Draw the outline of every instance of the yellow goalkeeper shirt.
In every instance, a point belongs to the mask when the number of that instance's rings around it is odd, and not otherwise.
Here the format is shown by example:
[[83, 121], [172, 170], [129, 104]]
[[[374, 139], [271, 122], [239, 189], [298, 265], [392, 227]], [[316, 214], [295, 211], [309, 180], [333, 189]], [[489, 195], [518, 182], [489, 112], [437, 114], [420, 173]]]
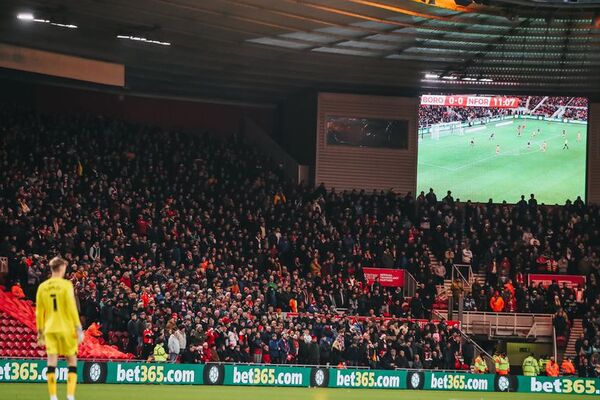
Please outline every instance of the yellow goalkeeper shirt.
[[51, 278], [39, 285], [36, 298], [36, 316], [37, 328], [45, 334], [50, 333], [59, 333], [67, 335], [73, 334], [76, 328], [81, 325], [75, 299], [73, 286], [70, 281], [62, 278]]

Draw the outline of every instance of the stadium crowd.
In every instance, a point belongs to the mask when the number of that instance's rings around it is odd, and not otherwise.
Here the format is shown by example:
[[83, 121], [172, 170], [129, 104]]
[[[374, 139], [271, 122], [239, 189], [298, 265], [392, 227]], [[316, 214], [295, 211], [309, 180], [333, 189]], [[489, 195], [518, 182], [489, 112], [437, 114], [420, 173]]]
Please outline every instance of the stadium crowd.
[[[599, 209], [577, 200], [562, 207], [547, 208], [531, 198], [516, 205], [459, 203], [449, 194], [439, 201], [433, 191], [414, 198], [410, 193], [400, 196], [390, 192], [340, 192], [320, 186], [316, 190], [286, 181], [281, 170], [235, 135], [225, 142], [206, 134], [192, 135], [90, 116], [50, 116], [4, 107], [0, 112], [2, 145], [0, 156], [0, 254], [9, 258], [9, 278], [14, 293], [31, 297], [47, 273], [47, 260], [57, 253], [68, 259], [85, 326], [98, 321], [108, 340], [111, 332], [128, 332], [124, 347], [141, 358], [165, 357], [196, 362], [219, 361], [366, 365], [382, 367], [467, 368], [473, 359], [473, 346], [445, 323], [406, 321], [402, 318], [430, 319], [438, 285], [448, 274], [450, 263], [462, 261], [487, 274], [487, 284], [466, 295], [466, 308], [481, 310], [536, 312], [550, 309], [564, 319], [565, 330], [574, 315], [585, 316], [587, 344], [581, 346], [590, 364], [598, 361], [596, 343], [600, 311], [598, 284]], [[413, 298], [405, 299], [401, 289], [382, 286], [378, 281], [368, 286], [362, 268], [372, 266], [407, 269], [421, 284]], [[526, 287], [523, 274], [535, 272], [581, 273], [589, 277], [588, 286], [572, 290], [562, 287]], [[442, 263], [431, 263], [429, 248]], [[349, 317], [332, 317], [343, 310]]]

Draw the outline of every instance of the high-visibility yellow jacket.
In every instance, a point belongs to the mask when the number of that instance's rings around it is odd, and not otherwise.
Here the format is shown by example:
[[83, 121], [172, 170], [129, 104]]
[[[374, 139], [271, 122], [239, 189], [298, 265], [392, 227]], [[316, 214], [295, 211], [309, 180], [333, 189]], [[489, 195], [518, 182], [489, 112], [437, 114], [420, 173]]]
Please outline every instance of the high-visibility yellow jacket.
[[508, 357], [496, 356], [494, 359], [495, 363], [496, 373], [499, 375], [508, 375], [510, 368]]
[[524, 360], [522, 365], [523, 371], [523, 375], [526, 376], [535, 376], [539, 375], [540, 371], [540, 369], [539, 365], [537, 361], [534, 357], [530, 355]]
[[162, 344], [160, 343], [159, 343], [154, 347], [153, 352], [154, 361], [157, 362], [166, 362], [167, 360], [167, 355], [165, 350]]
[[481, 356], [477, 356], [474, 363], [474, 372], [476, 373], [480, 373], [482, 374], [488, 372], [488, 370], [487, 365], [485, 361]]

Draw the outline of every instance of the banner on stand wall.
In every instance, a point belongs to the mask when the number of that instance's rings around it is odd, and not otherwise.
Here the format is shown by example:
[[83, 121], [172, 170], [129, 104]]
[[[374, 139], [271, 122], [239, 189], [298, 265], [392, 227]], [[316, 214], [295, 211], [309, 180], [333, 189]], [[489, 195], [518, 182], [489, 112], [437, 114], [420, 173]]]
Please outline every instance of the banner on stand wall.
[[358, 369], [354, 370], [346, 369], [329, 369], [329, 387], [336, 388], [369, 388], [392, 389], [407, 389], [407, 370], [362, 370]]
[[562, 377], [552, 377], [540, 376], [536, 377], [522, 376], [517, 376], [518, 384], [518, 392], [531, 393], [564, 394], [600, 395], [600, 379], [594, 378]]
[[200, 385], [204, 383], [203, 375], [204, 369], [204, 365], [198, 364], [178, 364], [156, 363], [147, 363], [129, 362], [125, 363], [113, 362], [107, 363], [106, 376], [106, 383], [148, 384]]
[[447, 390], [470, 391], [495, 391], [495, 376], [490, 374], [477, 374], [463, 373], [441, 372], [434, 372], [428, 371], [423, 373], [423, 378], [422, 389], [427, 390]]
[[310, 383], [311, 371], [311, 367], [298, 367], [278, 365], [224, 365], [224, 385], [272, 386], [293, 387], [308, 387]]
[[368, 267], [364, 267], [363, 272], [368, 285], [372, 285], [377, 279], [381, 285], [385, 287], [404, 287], [404, 277], [405, 269], [392, 269], [382, 268]]
[[[7, 359], [9, 360], [0, 360], [0, 382], [47, 382], [47, 362], [44, 360], [29, 360], [25, 359], [13, 360]], [[62, 361], [59, 361], [55, 374], [58, 382], [66, 382], [67, 378], [68, 370], [66, 362]], [[81, 377], [82, 363], [78, 363], [78, 376]]]

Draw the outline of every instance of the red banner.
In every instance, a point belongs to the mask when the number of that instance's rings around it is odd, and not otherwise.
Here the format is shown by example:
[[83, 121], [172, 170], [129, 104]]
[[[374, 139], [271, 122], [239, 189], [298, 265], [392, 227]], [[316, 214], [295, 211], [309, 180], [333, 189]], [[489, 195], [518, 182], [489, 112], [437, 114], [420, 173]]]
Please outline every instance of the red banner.
[[586, 282], [586, 277], [582, 275], [569, 275], [547, 274], [528, 274], [528, 284], [536, 286], [542, 283], [544, 287], [548, 287], [552, 282], [556, 280], [561, 288], [564, 282], [570, 288], [576, 288], [580, 284], [584, 285]]
[[499, 108], [517, 108], [519, 105], [519, 98], [515, 97], [505, 97], [499, 96], [493, 97], [456, 95], [452, 96], [440, 95], [423, 95], [421, 98], [421, 105], [431, 105], [457, 107], [476, 107]]
[[382, 286], [391, 287], [403, 287], [404, 279], [404, 269], [388, 269], [382, 268], [364, 267], [363, 271], [368, 284], [370, 285], [374, 283], [377, 277], [379, 278], [379, 282]]

